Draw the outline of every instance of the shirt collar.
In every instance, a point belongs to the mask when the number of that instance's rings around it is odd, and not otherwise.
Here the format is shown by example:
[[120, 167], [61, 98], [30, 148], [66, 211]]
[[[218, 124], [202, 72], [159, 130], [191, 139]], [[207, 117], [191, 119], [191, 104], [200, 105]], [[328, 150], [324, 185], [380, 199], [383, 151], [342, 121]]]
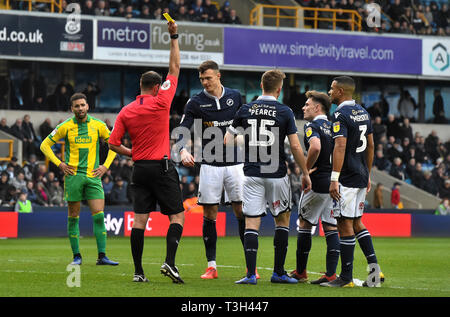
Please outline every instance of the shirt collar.
[[338, 110], [343, 107], [346, 106], [354, 106], [356, 104], [355, 100], [347, 100], [343, 102], [335, 109]]
[[262, 95], [258, 97], [257, 100], [262, 100], [273, 101], [277, 101], [277, 100], [274, 96]]
[[318, 115], [312, 120], [314, 121], [320, 119], [328, 120], [327, 116], [325, 115]]
[[[209, 97], [214, 99], [217, 98], [217, 97], [210, 94], [205, 90], [207, 89], [202, 90], [204, 91], [205, 95]], [[220, 97], [217, 99], [221, 99], [224, 96], [225, 92], [225, 87], [222, 85], [221, 84], [222, 89], [222, 93]]]

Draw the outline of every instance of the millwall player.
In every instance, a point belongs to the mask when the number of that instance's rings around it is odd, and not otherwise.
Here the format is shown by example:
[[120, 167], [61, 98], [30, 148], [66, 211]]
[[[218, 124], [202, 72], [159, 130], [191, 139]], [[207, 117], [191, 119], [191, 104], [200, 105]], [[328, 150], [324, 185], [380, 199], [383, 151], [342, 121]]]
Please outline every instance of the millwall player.
[[247, 271], [247, 275], [235, 283], [240, 284], [256, 284], [256, 263], [258, 247], [258, 234], [262, 216], [266, 215], [266, 209], [267, 203], [275, 222], [274, 249], [274, 269], [271, 279], [271, 283], [298, 283], [296, 279], [289, 277], [284, 269], [284, 265], [287, 251], [291, 205], [290, 183], [287, 174], [286, 158], [284, 148], [284, 142], [287, 135], [296, 163], [297, 162], [303, 172], [302, 184], [306, 191], [310, 191], [311, 183], [306, 166], [305, 158], [298, 138], [294, 115], [291, 109], [277, 101], [283, 85], [284, 73], [278, 70], [272, 70], [264, 73], [261, 80], [262, 95], [254, 102], [244, 105], [237, 113], [232, 124], [228, 129], [224, 139], [225, 144], [233, 144], [236, 140], [236, 134], [244, 134], [245, 157], [244, 170], [245, 175], [243, 201], [243, 212], [245, 216], [245, 232], [244, 245]]
[[[242, 243], [245, 226], [244, 218], [242, 214], [243, 162], [238, 162], [237, 148], [234, 149], [234, 155], [230, 158], [227, 154], [222, 140], [227, 127], [231, 124], [236, 113], [242, 104], [242, 97], [238, 91], [224, 87], [221, 83], [221, 75], [218, 65], [213, 61], [205, 61], [198, 68], [200, 81], [205, 90], [189, 99], [186, 105], [185, 110], [180, 126], [190, 129], [196, 119], [200, 119], [202, 123], [202, 161], [200, 172], [198, 204], [203, 206], [204, 213], [203, 224], [203, 239], [206, 253], [207, 265], [206, 271], [200, 278], [205, 279], [214, 279], [218, 277], [216, 262], [216, 245], [217, 241], [216, 220], [220, 201], [224, 190], [226, 195], [231, 202], [234, 213], [238, 221], [240, 238]], [[188, 167], [194, 167], [194, 158], [185, 147], [181, 147], [180, 153], [182, 164]], [[214, 133], [214, 129], [221, 135], [220, 140]], [[178, 140], [181, 145], [183, 140]]]
[[329, 93], [331, 102], [338, 105], [332, 117], [332, 132], [334, 143], [332, 170], [330, 182], [330, 195], [334, 200], [333, 215], [337, 220], [338, 229], [340, 238], [341, 272], [338, 278], [330, 282], [321, 283], [320, 286], [339, 287], [353, 287], [353, 270], [354, 250], [357, 238], [362, 250], [369, 264], [371, 271], [368, 279], [364, 282], [364, 286], [378, 286], [384, 277], [379, 268], [370, 234], [361, 221], [363, 213], [366, 194], [370, 189], [370, 175], [374, 154], [374, 146], [372, 128], [370, 117], [366, 110], [355, 102], [352, 98], [355, 88], [355, 82], [351, 77], [341, 76], [333, 79]]
[[297, 243], [296, 262], [296, 270], [290, 273], [291, 277], [295, 278], [301, 282], [307, 282], [307, 273], [306, 269], [307, 265], [308, 257], [312, 244], [311, 233], [312, 226], [317, 226], [321, 217], [327, 245], [326, 262], [326, 273], [318, 279], [311, 282], [311, 284], [318, 284], [336, 279], [336, 269], [339, 258], [339, 238], [336, 223], [336, 219], [331, 215], [332, 204], [332, 200], [329, 194], [331, 167], [331, 157], [333, 144], [331, 133], [331, 124], [328, 120], [327, 115], [331, 106], [330, 100], [327, 94], [315, 91], [308, 91], [306, 94], [307, 100], [303, 108], [304, 113], [304, 117], [308, 122], [304, 127], [305, 136], [304, 141], [305, 146], [308, 151], [306, 162], [307, 167], [310, 171], [310, 176], [312, 183], [312, 190], [306, 193], [302, 193], [298, 210], [300, 222]]

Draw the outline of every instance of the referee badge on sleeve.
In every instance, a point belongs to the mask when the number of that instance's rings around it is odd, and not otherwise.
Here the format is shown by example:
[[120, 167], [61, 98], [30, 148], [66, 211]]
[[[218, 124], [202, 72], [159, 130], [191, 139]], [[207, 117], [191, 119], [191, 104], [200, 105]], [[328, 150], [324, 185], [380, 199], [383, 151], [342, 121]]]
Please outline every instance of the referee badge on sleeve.
[[334, 122], [333, 125], [333, 132], [336, 133], [340, 131], [340, 122], [338, 121], [336, 122]]
[[167, 90], [171, 87], [171, 83], [170, 80], [166, 80], [161, 86], [162, 91], [163, 90]]

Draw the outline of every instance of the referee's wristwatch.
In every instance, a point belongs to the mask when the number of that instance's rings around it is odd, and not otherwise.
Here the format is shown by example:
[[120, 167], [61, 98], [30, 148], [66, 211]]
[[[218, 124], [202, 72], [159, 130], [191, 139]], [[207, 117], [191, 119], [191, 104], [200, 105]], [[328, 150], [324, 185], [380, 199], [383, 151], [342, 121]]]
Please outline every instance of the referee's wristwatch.
[[173, 39], [177, 39], [179, 36], [179, 34], [175, 33], [177, 34], [174, 34], [170, 35], [170, 38]]

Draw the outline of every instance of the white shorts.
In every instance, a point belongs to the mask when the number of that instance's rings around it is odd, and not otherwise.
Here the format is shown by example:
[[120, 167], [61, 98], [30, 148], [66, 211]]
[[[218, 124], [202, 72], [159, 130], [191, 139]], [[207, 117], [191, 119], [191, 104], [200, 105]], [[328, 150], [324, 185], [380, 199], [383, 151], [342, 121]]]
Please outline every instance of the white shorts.
[[244, 179], [243, 164], [228, 166], [215, 166], [204, 164], [202, 164], [200, 168], [198, 202], [200, 204], [220, 204], [223, 190], [225, 189], [225, 202], [242, 202], [243, 185]]
[[331, 197], [328, 193], [317, 193], [311, 190], [306, 193], [302, 192], [299, 204], [299, 211], [298, 209], [299, 216], [314, 226], [318, 225], [319, 221], [319, 216], [323, 222], [332, 225], [336, 225], [337, 223], [336, 219], [332, 215], [333, 201]]
[[267, 205], [273, 217], [276, 217], [283, 212], [291, 209], [291, 193], [290, 182], [287, 175], [282, 178], [245, 177], [244, 184], [243, 207], [243, 215], [250, 217], [257, 217], [266, 215], [267, 211]]
[[359, 218], [363, 215], [365, 198], [366, 198], [366, 188], [350, 188], [340, 185], [339, 186], [339, 190], [341, 197], [340, 202], [333, 200], [333, 217]]

